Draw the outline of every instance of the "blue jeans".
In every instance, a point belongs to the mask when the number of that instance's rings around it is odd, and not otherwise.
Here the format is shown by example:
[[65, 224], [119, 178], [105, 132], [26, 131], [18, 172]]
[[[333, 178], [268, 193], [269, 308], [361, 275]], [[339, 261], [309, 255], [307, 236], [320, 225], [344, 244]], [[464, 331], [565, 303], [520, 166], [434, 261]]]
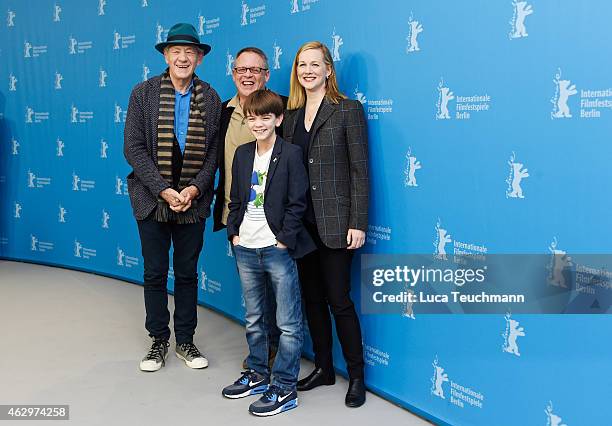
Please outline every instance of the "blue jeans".
[[272, 384], [286, 391], [295, 391], [298, 377], [303, 339], [303, 332], [300, 289], [296, 264], [289, 254], [287, 250], [272, 246], [255, 249], [246, 248], [238, 245], [233, 247], [241, 282], [246, 308], [246, 337], [249, 348], [247, 362], [248, 368], [269, 377], [268, 358], [269, 336], [265, 312], [268, 298], [268, 288], [273, 290], [276, 302], [276, 318], [277, 326], [281, 333], [276, 358], [272, 368]]

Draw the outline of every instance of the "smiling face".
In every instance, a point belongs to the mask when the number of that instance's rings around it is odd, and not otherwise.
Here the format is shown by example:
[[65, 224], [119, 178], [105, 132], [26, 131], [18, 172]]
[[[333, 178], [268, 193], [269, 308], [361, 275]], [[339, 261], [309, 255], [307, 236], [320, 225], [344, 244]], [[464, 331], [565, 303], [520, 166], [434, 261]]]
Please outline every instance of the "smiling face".
[[195, 46], [185, 45], [170, 45], [164, 51], [164, 58], [169, 67], [170, 78], [174, 81], [190, 81], [194, 73], [196, 67], [201, 64], [203, 57], [202, 53]]
[[[265, 61], [261, 56], [254, 52], [246, 51], [239, 55], [234, 62], [234, 68], [232, 72], [232, 78], [237, 89], [240, 99], [243, 100], [255, 91], [264, 88], [269, 79], [270, 75]], [[260, 68], [261, 70], [259, 74], [251, 72], [253, 68]], [[235, 70], [243, 68], [249, 68], [243, 73], [239, 73]]]
[[276, 136], [274, 128], [279, 127], [283, 119], [283, 115], [277, 116], [272, 113], [267, 113], [262, 115], [258, 115], [248, 114], [246, 118], [247, 124], [252, 133], [257, 140], [263, 142], [272, 142]]
[[298, 57], [297, 64], [297, 75], [300, 85], [308, 92], [314, 93], [321, 92], [325, 93], [326, 88], [325, 87], [327, 77], [331, 75], [331, 70], [325, 62], [323, 52], [319, 49], [309, 49], [301, 52]]

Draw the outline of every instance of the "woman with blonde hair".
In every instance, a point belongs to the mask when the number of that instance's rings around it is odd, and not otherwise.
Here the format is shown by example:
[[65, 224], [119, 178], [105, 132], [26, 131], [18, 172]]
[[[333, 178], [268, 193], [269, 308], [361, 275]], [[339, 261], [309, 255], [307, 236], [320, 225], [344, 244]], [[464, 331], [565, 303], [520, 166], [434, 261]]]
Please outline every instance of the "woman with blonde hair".
[[348, 407], [360, 407], [365, 401], [363, 348], [359, 320], [350, 296], [350, 271], [353, 253], [364, 244], [368, 220], [368, 199], [369, 189], [367, 131], [363, 108], [360, 102], [348, 99], [339, 90], [333, 61], [329, 49], [322, 43], [316, 41], [303, 44], [296, 54], [292, 69], [288, 107], [283, 129], [286, 140], [302, 147], [304, 161], [309, 177], [308, 208], [304, 218], [305, 226], [317, 244], [318, 249], [298, 261], [298, 269], [315, 356], [315, 370], [298, 383], [298, 391], [306, 391], [321, 385], [335, 384], [335, 377], [332, 356], [332, 330], [330, 308], [333, 315], [338, 336], [346, 363], [350, 381], [345, 403]]

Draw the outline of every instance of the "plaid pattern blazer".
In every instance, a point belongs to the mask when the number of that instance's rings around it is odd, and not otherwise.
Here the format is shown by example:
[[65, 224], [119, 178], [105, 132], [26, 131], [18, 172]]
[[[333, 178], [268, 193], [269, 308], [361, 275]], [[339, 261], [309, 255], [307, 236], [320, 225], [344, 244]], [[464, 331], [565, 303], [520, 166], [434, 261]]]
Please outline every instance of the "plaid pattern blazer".
[[[135, 86], [130, 97], [124, 132], [124, 155], [133, 170], [127, 177], [128, 190], [134, 215], [137, 220], [143, 220], [157, 207], [157, 197], [159, 193], [170, 186], [163, 178], [157, 168], [157, 133], [161, 76], [156, 76]], [[200, 193], [197, 200], [198, 217], [205, 218], [210, 215], [210, 207], [213, 196], [213, 190], [216, 168], [216, 162], [221, 104], [218, 94], [208, 83], [202, 82], [204, 89], [206, 128], [206, 149], [205, 158], [202, 168], [189, 184], [197, 187]]]
[[[340, 100], [338, 104], [332, 104], [325, 97], [310, 131], [310, 141], [307, 164], [309, 173], [310, 192], [320, 238], [327, 247], [334, 248], [347, 248], [346, 236], [349, 229], [357, 229], [367, 232], [368, 220], [369, 181], [368, 172], [368, 144], [367, 131], [363, 107], [359, 101], [347, 99]], [[288, 110], [285, 115], [283, 130], [284, 139], [289, 142], [293, 141], [299, 110]]]

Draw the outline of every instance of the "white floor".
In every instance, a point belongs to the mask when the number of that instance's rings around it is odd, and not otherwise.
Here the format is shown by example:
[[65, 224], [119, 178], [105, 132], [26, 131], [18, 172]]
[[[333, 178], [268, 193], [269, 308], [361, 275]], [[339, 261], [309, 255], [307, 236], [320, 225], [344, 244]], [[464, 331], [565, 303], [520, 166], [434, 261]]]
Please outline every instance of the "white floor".
[[[247, 410], [252, 398], [229, 400], [220, 395], [221, 387], [232, 382], [239, 374], [246, 347], [242, 326], [212, 311], [199, 307], [199, 324], [194, 341], [208, 358], [211, 366], [203, 370], [191, 370], [175, 357], [172, 346], [166, 366], [156, 373], [143, 373], [138, 370], [138, 362], [145, 353], [150, 342], [144, 329], [143, 287], [108, 278], [69, 270], [15, 262], [0, 261], [0, 316], [2, 348], [0, 359], [0, 404], [70, 404], [70, 421], [54, 423], [77, 425], [243, 425], [247, 422], [266, 422], [270, 424], [319, 425], [395, 425], [412, 426], [431, 425], [424, 420], [370, 393], [364, 406], [357, 409], [345, 408], [344, 403], [347, 382], [339, 376], [335, 386], [319, 388], [313, 391], [300, 393], [298, 409], [263, 420], [250, 415]], [[303, 360], [302, 367], [304, 372], [312, 370], [311, 362]]]

